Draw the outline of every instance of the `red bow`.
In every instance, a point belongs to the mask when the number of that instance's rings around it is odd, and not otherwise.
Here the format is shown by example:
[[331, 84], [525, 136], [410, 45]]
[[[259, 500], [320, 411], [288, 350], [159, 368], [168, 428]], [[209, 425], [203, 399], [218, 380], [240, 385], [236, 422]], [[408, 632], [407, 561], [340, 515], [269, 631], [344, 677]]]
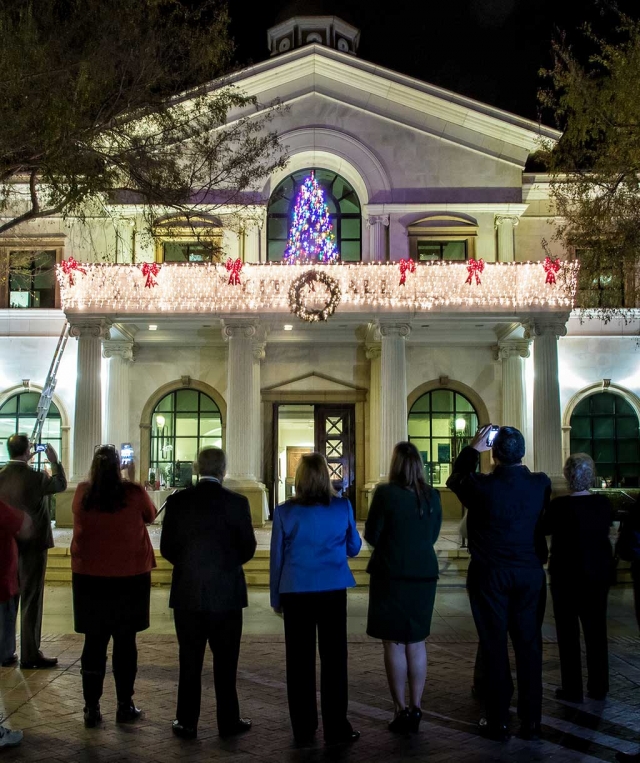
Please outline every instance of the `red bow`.
[[399, 263], [400, 275], [400, 285], [406, 285], [406, 272], [414, 273], [416, 269], [415, 261], [411, 259], [401, 259]]
[[558, 273], [561, 267], [560, 258], [553, 259], [547, 255], [544, 261], [544, 269], [546, 273], [546, 279], [545, 283], [551, 285], [556, 283], [556, 279], [555, 274]]
[[239, 259], [233, 260], [231, 258], [226, 261], [226, 269], [230, 272], [230, 276], [228, 282], [229, 285], [239, 285], [241, 282], [239, 277], [243, 266], [243, 262]]
[[69, 282], [70, 286], [74, 285], [73, 271], [76, 271], [85, 274], [87, 273], [86, 269], [82, 268], [78, 262], [71, 256], [67, 260], [63, 260], [61, 263], [62, 269], [64, 273], [69, 276]]
[[146, 279], [145, 284], [145, 288], [149, 288], [154, 287], [158, 284], [154, 277], [159, 274], [160, 268], [156, 263], [152, 263], [144, 262], [140, 267], [142, 274]]
[[481, 280], [479, 274], [483, 272], [485, 265], [483, 259], [478, 260], [472, 259], [468, 262], [467, 268], [468, 272], [468, 277], [464, 283], [471, 285], [475, 276], [475, 281], [476, 285], [481, 285]]

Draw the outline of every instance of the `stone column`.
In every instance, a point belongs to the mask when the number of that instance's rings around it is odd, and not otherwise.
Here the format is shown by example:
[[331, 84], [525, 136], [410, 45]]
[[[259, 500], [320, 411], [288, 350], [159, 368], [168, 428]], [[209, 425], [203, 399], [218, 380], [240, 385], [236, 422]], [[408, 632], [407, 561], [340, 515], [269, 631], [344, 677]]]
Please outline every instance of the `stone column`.
[[385, 480], [394, 446], [397, 442], [407, 440], [408, 435], [405, 342], [410, 333], [410, 326], [406, 324], [381, 323], [380, 393], [381, 417], [379, 463], [380, 477]]
[[95, 447], [102, 443], [102, 400], [101, 377], [101, 344], [103, 339], [108, 339], [110, 323], [102, 318], [75, 323], [71, 326], [70, 336], [77, 338], [78, 342], [74, 430], [73, 462], [72, 477], [73, 481], [80, 481], [88, 475]]
[[567, 330], [565, 325], [568, 315], [564, 315], [553, 318], [535, 319], [527, 324], [524, 337], [533, 339], [534, 386], [533, 401], [533, 435], [534, 467], [536, 471], [543, 471], [553, 478], [558, 479], [562, 473], [562, 428], [558, 366], [558, 338], [565, 335]]
[[109, 360], [108, 365], [106, 388], [106, 399], [104, 423], [105, 441], [114, 445], [118, 448], [125, 442], [131, 442], [133, 435], [129, 413], [129, 370], [134, 358], [134, 346], [132, 341], [105, 341], [103, 345], [102, 356]]
[[253, 372], [252, 377], [253, 381], [252, 406], [252, 411], [255, 417], [252, 425], [252, 429], [255, 439], [255, 443], [252, 451], [254, 459], [254, 463], [253, 472], [257, 481], [262, 482], [263, 478], [263, 456], [262, 447], [263, 439], [262, 422], [261, 383], [261, 362], [265, 357], [265, 351], [266, 343], [262, 341], [254, 341], [252, 346], [253, 364]]
[[506, 340], [501, 342], [496, 349], [496, 358], [502, 362], [502, 425], [515, 427], [525, 435], [526, 423], [526, 394], [523, 359], [530, 356], [529, 340]]
[[379, 481], [382, 472], [380, 464], [381, 422], [381, 392], [380, 388], [381, 380], [381, 344], [376, 343], [366, 346], [366, 356], [370, 361], [370, 379], [368, 400], [369, 420], [368, 430], [369, 438], [369, 448], [366, 478], [367, 482], [365, 489], [369, 491], [373, 490]]
[[515, 247], [514, 230], [519, 222], [519, 217], [512, 215], [496, 215], [495, 220], [495, 224], [498, 234], [498, 253], [497, 260], [501, 262], [509, 262], [515, 260]]
[[223, 332], [228, 341], [227, 421], [226, 430], [227, 473], [226, 482], [230, 488], [244, 494], [250, 501], [253, 525], [259, 526], [263, 525], [267, 505], [265, 486], [258, 481], [257, 473], [260, 445], [259, 423], [260, 419], [260, 352], [256, 350], [257, 325], [255, 321], [231, 320], [225, 322]]
[[389, 228], [390, 220], [389, 215], [380, 215], [376, 216], [370, 216], [367, 221], [367, 225], [369, 229], [370, 240], [369, 261], [385, 262], [388, 258], [387, 253], [387, 237], [386, 228]]

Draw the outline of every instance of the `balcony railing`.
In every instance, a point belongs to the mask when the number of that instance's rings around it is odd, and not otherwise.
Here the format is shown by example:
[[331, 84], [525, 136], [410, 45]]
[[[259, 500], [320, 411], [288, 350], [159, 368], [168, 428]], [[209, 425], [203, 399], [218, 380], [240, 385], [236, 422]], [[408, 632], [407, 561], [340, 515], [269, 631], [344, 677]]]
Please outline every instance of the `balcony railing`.
[[[563, 264], [554, 283], [548, 283], [543, 263], [486, 263], [477, 280], [474, 273], [469, 284], [470, 269], [468, 263], [456, 262], [417, 264], [414, 271], [406, 270], [403, 284], [400, 262], [384, 263], [352, 263], [322, 265], [242, 264], [236, 284], [226, 265], [210, 263], [161, 264], [155, 274], [143, 265], [97, 264], [79, 264], [75, 270], [58, 266], [57, 274], [61, 289], [62, 306], [66, 313], [137, 314], [160, 313], [221, 313], [287, 312], [290, 308], [290, 291], [296, 279], [309, 270], [320, 271], [334, 279], [340, 291], [337, 313], [378, 312], [416, 312], [468, 310], [472, 311], [511, 312], [515, 310], [569, 310], [573, 307], [579, 264], [575, 262]], [[316, 283], [317, 293], [308, 293], [309, 298], [321, 302], [325, 299], [324, 286]]]

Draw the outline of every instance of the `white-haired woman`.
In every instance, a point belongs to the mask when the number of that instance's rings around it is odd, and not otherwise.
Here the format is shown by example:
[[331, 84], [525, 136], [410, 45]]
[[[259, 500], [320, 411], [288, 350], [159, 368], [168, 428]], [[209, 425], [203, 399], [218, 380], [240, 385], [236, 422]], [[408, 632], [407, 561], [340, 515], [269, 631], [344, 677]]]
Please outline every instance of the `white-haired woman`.
[[596, 478], [596, 469], [592, 458], [583, 452], [569, 456], [564, 467], [564, 474], [571, 494], [553, 499], [544, 518], [544, 532], [552, 537], [549, 567], [551, 589], [557, 633], [561, 672], [561, 687], [556, 692], [557, 698], [573, 702], [583, 702], [583, 696], [580, 637], [580, 624], [584, 635], [588, 676], [587, 685], [588, 697], [600, 700], [606, 698], [609, 688], [607, 633], [607, 599], [613, 571], [613, 557], [609, 534], [612, 518], [612, 507], [607, 497], [589, 492]]

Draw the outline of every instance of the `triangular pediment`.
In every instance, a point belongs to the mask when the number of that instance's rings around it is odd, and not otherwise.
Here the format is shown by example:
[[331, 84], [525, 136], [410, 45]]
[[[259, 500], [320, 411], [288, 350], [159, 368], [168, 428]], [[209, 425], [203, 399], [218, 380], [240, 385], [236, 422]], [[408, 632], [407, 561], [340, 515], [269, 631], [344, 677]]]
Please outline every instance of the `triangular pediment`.
[[540, 139], [559, 140], [560, 132], [491, 106], [398, 73], [321, 45], [308, 45], [237, 72], [220, 83], [210, 83], [212, 91], [221, 85], [233, 84], [263, 104], [277, 100], [283, 104], [291, 104], [312, 95], [344, 104], [443, 140], [516, 163], [524, 163], [528, 155], [539, 147]]
[[302, 376], [294, 378], [282, 383], [263, 388], [262, 392], [281, 393], [304, 393], [327, 392], [351, 392], [362, 390], [355, 385], [314, 372]]

